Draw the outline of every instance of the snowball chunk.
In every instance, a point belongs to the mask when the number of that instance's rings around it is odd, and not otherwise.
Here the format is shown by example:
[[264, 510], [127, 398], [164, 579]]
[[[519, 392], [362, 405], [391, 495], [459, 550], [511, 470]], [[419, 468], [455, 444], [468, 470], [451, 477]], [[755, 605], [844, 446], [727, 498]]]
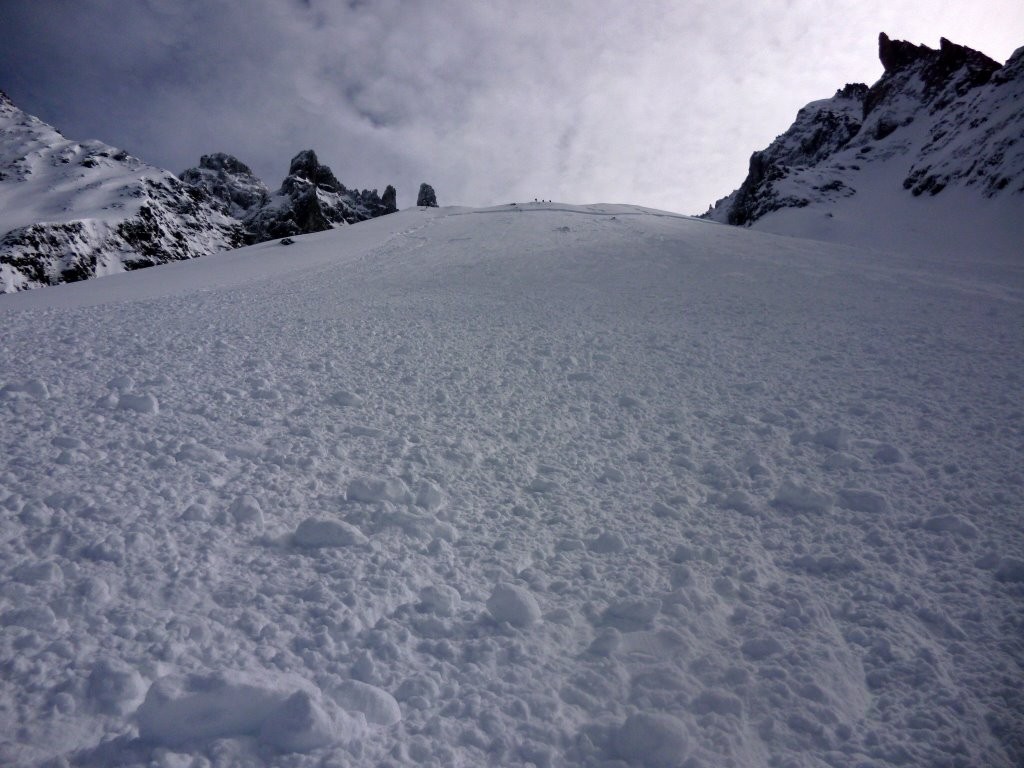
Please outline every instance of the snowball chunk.
[[261, 725], [259, 735], [262, 741], [284, 752], [294, 752], [305, 753], [321, 747], [328, 746], [335, 742], [335, 724], [316, 700], [307, 691], [297, 691], [271, 712]]
[[120, 410], [130, 411], [142, 414], [155, 414], [159, 412], [159, 403], [155, 396], [151, 394], [134, 394], [125, 392], [121, 394], [117, 403], [117, 408]]
[[457, 612], [461, 604], [461, 594], [451, 586], [441, 584], [427, 586], [420, 590], [419, 596], [423, 609], [438, 616], [448, 617]]
[[486, 604], [488, 610], [494, 619], [499, 622], [505, 622], [518, 627], [528, 627], [536, 623], [541, 618], [541, 611], [533, 595], [526, 589], [513, 585], [503, 583], [497, 585]]
[[639, 713], [630, 716], [613, 734], [612, 746], [616, 756], [634, 765], [650, 768], [677, 768], [682, 765], [687, 755], [689, 743], [689, 736], [685, 724], [677, 718], [662, 713]]
[[293, 541], [297, 546], [309, 548], [359, 546], [367, 543], [368, 539], [358, 528], [342, 521], [312, 518], [308, 518], [300, 523], [293, 536]]
[[830, 495], [787, 479], [782, 483], [775, 496], [773, 503], [777, 506], [805, 512], [825, 512], [831, 508], [833, 501]]
[[882, 493], [872, 490], [852, 488], [843, 488], [839, 492], [841, 506], [854, 511], [876, 514], [883, 514], [888, 512], [890, 508], [887, 497]]
[[325, 709], [318, 688], [293, 676], [258, 677], [248, 674], [224, 672], [212, 674], [170, 675], [153, 682], [136, 714], [140, 738], [145, 742], [173, 749], [222, 738], [259, 737], [263, 742], [284, 752], [307, 752], [352, 737], [362, 725], [338, 712]]
[[239, 526], [251, 526], [262, 530], [264, 523], [264, 518], [262, 509], [258, 501], [252, 496], [247, 494], [238, 497], [232, 504], [229, 512]]
[[93, 667], [88, 678], [86, 692], [87, 696], [101, 712], [122, 716], [135, 709], [142, 700], [145, 692], [145, 685], [139, 673], [134, 669], [121, 662], [109, 659], [101, 659]]
[[413, 500], [413, 496], [409, 489], [400, 478], [356, 477], [348, 484], [346, 497], [350, 501], [354, 501], [371, 503], [388, 502], [396, 504], [410, 504]]
[[402, 718], [401, 710], [395, 698], [384, 689], [356, 680], [347, 680], [329, 691], [330, 697], [348, 713], [361, 713], [369, 724], [384, 726], [390, 726], [399, 722]]
[[204, 675], [194, 674], [183, 677], [171, 676], [161, 678], [152, 684], [137, 714], [140, 738], [144, 741], [172, 748], [192, 742], [244, 735], [257, 735], [264, 721], [282, 704], [285, 697], [278, 691], [216, 674]]
[[355, 407], [363, 404], [363, 398], [353, 392], [346, 390], [339, 390], [330, 396], [329, 401], [336, 405], [343, 407]]

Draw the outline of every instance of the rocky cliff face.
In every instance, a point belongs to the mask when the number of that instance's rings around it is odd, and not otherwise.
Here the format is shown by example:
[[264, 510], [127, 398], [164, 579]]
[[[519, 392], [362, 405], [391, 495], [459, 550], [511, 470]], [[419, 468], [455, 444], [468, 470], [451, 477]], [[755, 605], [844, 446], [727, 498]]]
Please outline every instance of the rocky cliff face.
[[125, 152], [97, 141], [75, 142], [51, 126], [19, 109], [0, 91], [0, 293], [28, 289], [205, 255], [241, 245], [244, 241], [244, 227], [200, 188], [188, 186], [169, 172], [148, 165]]
[[938, 50], [888, 38], [883, 32], [879, 39], [879, 56], [885, 72], [875, 85], [853, 84], [843, 87], [831, 98], [809, 104], [800, 111], [794, 124], [768, 147], [752, 154], [748, 176], [736, 191], [716, 203], [704, 216], [729, 224], [748, 225], [780, 209], [814, 206], [827, 209], [839, 200], [859, 194], [864, 179], [884, 165], [894, 188], [913, 195], [936, 195], [952, 184], [974, 189], [986, 197], [1024, 193], [1024, 55], [1024, 48], [1018, 50], [1004, 66], [976, 51], [942, 39]]
[[221, 204], [230, 215], [240, 220], [267, 204], [270, 197], [270, 192], [264, 182], [254, 175], [249, 167], [231, 155], [220, 153], [201, 156], [199, 166], [187, 170], [180, 175], [180, 179], [191, 187], [202, 189], [212, 198]]
[[247, 166], [232, 156], [219, 153], [202, 157], [198, 167], [186, 170], [180, 177], [185, 183], [202, 190], [220, 202], [226, 212], [239, 219], [245, 229], [246, 242], [252, 243], [321, 231], [365, 220], [397, 211], [395, 188], [389, 185], [382, 196], [375, 190], [350, 190], [336, 178], [331, 169], [320, 163], [314, 150], [304, 150], [291, 159], [288, 174], [277, 191], [271, 194], [261, 180], [255, 177]]
[[249, 236], [253, 242], [322, 231], [335, 227], [358, 222], [396, 211], [394, 187], [388, 186], [383, 199], [375, 190], [350, 190], [338, 180], [328, 166], [320, 164], [314, 150], [303, 150], [291, 160], [288, 174], [277, 191], [262, 206], [247, 213], [243, 219]]

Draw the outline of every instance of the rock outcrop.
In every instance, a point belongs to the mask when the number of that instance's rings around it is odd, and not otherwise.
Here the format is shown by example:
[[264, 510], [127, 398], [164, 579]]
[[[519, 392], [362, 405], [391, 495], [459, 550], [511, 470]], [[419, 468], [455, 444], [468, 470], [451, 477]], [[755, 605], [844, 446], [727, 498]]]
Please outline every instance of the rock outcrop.
[[420, 186], [417, 198], [416, 206], [427, 207], [436, 207], [438, 206], [435, 192], [431, 185], [423, 183]]
[[182, 173], [179, 178], [190, 186], [202, 189], [211, 197], [220, 202], [229, 214], [238, 219], [242, 219], [267, 204], [270, 197], [270, 192], [264, 182], [254, 175], [249, 167], [233, 156], [222, 153], [201, 156], [199, 167], [189, 169]]
[[1017, 50], [1004, 66], [975, 50], [941, 39], [939, 50], [889, 38], [883, 32], [879, 37], [879, 56], [884, 68], [883, 76], [873, 85], [849, 84], [829, 99], [813, 102], [800, 110], [793, 125], [766, 148], [752, 154], [747, 177], [736, 191], [719, 201], [703, 216], [726, 223], [746, 226], [780, 209], [818, 206], [827, 209], [842, 198], [855, 196], [867, 172], [884, 166], [897, 176], [892, 187], [917, 195], [935, 195], [951, 184], [976, 189], [985, 197], [1024, 193], [1024, 48]]
[[288, 174], [277, 191], [271, 194], [263, 183], [253, 175], [247, 166], [230, 155], [218, 154], [203, 156], [199, 167], [186, 170], [181, 175], [182, 180], [203, 190], [222, 203], [226, 212], [239, 219], [244, 226], [246, 242], [253, 243], [317, 232], [365, 220], [397, 211], [396, 192], [393, 186], [387, 186], [383, 197], [375, 190], [350, 190], [336, 178], [329, 166], [321, 164], [312, 149], [299, 152], [290, 162]]

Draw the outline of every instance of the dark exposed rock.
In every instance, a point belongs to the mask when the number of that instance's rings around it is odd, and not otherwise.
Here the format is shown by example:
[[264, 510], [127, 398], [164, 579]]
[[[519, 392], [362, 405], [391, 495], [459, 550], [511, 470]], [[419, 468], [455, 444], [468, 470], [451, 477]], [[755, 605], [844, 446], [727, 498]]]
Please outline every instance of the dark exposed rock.
[[220, 153], [202, 156], [198, 167], [186, 170], [179, 177], [188, 185], [203, 189], [215, 200], [222, 204], [226, 212], [237, 218], [243, 218], [250, 212], [266, 204], [269, 199], [269, 191], [264, 183], [253, 174], [249, 167], [231, 155]]
[[304, 150], [294, 157], [289, 166], [289, 174], [284, 180], [279, 190], [262, 207], [247, 214], [244, 218], [251, 242], [256, 242], [322, 231], [346, 224], [351, 224], [393, 212], [398, 208], [387, 206], [375, 190], [348, 190], [335, 176], [329, 167], [320, 164], [314, 150]]
[[906, 67], [928, 56], [933, 50], [923, 45], [915, 45], [905, 41], [891, 40], [885, 32], [880, 32], [879, 37], [879, 57], [885, 72], [889, 72]]
[[419, 189], [416, 206], [427, 207], [437, 207], [437, 202], [435, 192], [431, 185], [424, 183], [422, 183]]
[[288, 175], [282, 184], [282, 191], [290, 194], [293, 191], [303, 189], [301, 182], [308, 182], [325, 191], [336, 193], [347, 193], [346, 187], [338, 181], [328, 166], [319, 164], [317, 156], [313, 150], [304, 150], [296, 155], [291, 161]]
[[954, 98], [988, 82], [994, 73], [1001, 68], [1000, 64], [981, 53], [941, 37], [939, 50], [903, 41], [892, 41], [884, 32], [879, 34], [879, 56], [885, 71], [882, 77], [869, 91], [864, 101], [865, 118], [893, 95], [914, 90], [910, 80], [916, 77], [923, 87], [919, 97], [924, 103], [941, 109], [950, 103]]
[[781, 196], [771, 183], [786, 178], [790, 168], [814, 165], [847, 145], [860, 129], [863, 98], [869, 89], [863, 84], [849, 84], [837, 91], [831, 99], [815, 102], [801, 109], [793, 126], [767, 148], [752, 154], [746, 178], [738, 190], [729, 197], [723, 221], [735, 225], [743, 225], [755, 220], [766, 213], [781, 207], [802, 207], [810, 203], [805, 197]]
[[397, 212], [397, 193], [395, 187], [388, 185], [385, 190], [381, 200], [385, 213], [392, 213]]

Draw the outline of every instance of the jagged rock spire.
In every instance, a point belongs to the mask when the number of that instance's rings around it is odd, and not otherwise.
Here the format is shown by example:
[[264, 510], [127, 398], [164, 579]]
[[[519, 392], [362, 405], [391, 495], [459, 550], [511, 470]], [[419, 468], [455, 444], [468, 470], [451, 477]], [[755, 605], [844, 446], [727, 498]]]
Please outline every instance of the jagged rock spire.
[[434, 207], [438, 207], [435, 192], [431, 185], [426, 183], [422, 183], [419, 189], [416, 206]]
[[381, 198], [381, 201], [386, 213], [392, 213], [397, 212], [397, 193], [395, 187], [388, 184]]
[[935, 51], [924, 45], [916, 45], [906, 41], [898, 40], [893, 40], [884, 32], [879, 33], [879, 57], [886, 73], [903, 68], [931, 54]]
[[986, 83], [992, 73], [1001, 68], [1000, 64], [982, 53], [965, 46], [954, 43], [945, 38], [940, 38], [940, 48], [936, 50], [924, 45], [916, 45], [906, 41], [891, 39], [883, 31], [879, 35], [879, 57], [887, 75], [919, 63], [923, 63], [927, 82], [935, 82], [946, 79], [953, 73], [963, 68], [968, 72], [971, 87]]

